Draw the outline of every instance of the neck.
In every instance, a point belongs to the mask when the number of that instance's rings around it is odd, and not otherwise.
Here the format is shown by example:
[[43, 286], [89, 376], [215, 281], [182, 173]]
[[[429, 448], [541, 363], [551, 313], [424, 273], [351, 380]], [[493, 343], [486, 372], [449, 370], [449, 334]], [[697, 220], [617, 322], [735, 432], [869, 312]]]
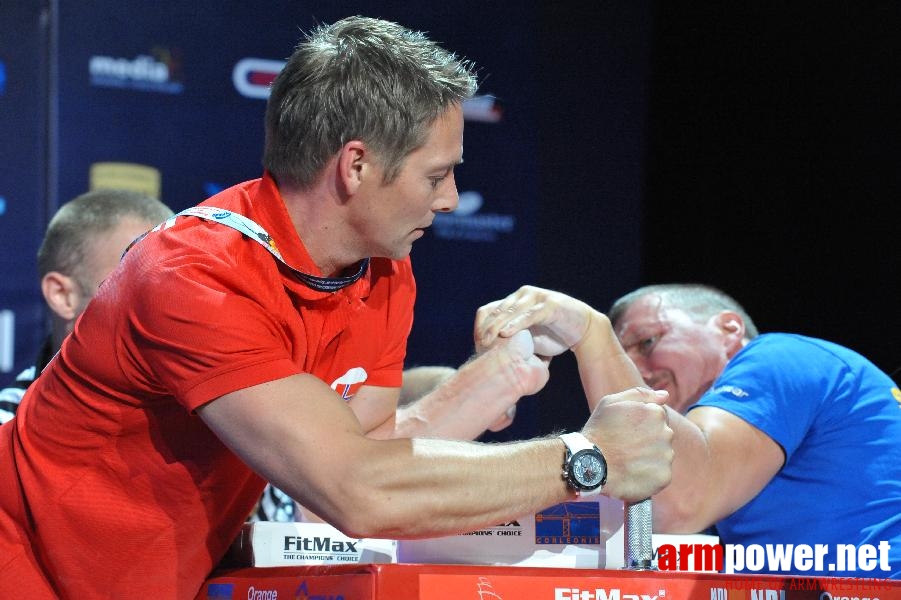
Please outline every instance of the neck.
[[359, 261], [366, 257], [353, 243], [354, 238], [342, 216], [344, 204], [336, 193], [323, 185], [318, 184], [309, 190], [299, 190], [280, 187], [280, 192], [293, 225], [311, 258], [324, 277], [338, 277], [347, 274], [348, 270], [358, 265]]

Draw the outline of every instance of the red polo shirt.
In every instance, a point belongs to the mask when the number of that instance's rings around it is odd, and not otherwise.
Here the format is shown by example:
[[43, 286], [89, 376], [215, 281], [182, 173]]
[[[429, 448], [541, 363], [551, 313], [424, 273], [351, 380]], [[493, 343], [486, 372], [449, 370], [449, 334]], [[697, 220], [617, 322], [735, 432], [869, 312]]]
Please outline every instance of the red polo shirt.
[[[4, 481], [0, 497], [0, 557], [22, 552], [9, 539], [26, 535], [44, 574], [63, 597], [129, 597], [192, 598], [227, 548], [264, 487], [264, 482], [228, 450], [194, 413], [197, 407], [229, 392], [303, 372], [317, 376], [347, 398], [362, 384], [399, 387], [416, 290], [409, 262], [373, 258], [364, 277], [335, 293], [309, 289], [257, 242], [224, 225], [184, 215], [153, 232], [131, 249], [78, 321], [75, 331], [23, 399], [10, 440], [0, 451], [0, 473], [14, 473], [15, 483]], [[247, 216], [268, 231], [288, 265], [310, 274], [321, 275], [298, 238], [274, 182], [266, 176], [229, 189], [203, 203]], [[23, 504], [30, 509], [34, 527], [24, 521]]]

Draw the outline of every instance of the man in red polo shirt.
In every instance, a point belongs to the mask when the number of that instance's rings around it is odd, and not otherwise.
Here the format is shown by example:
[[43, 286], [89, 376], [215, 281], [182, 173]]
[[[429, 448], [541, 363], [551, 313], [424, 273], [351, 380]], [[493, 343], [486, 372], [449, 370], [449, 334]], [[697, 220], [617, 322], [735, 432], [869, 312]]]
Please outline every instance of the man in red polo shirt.
[[[57, 355], [24, 397], [16, 419], [0, 428], [0, 596], [193, 598], [238, 531], [268, 480], [350, 535], [365, 537], [415, 537], [459, 532], [505, 521], [582, 494], [603, 492], [625, 500], [641, 500], [662, 488], [670, 479], [671, 433], [653, 391], [635, 389], [603, 399], [580, 434], [502, 445], [410, 437], [428, 430], [414, 419], [395, 424], [395, 412], [415, 294], [408, 252], [438, 212], [453, 210], [458, 202], [453, 169], [462, 161], [463, 103], [477, 88], [470, 66], [417, 33], [385, 21], [356, 17], [315, 29], [297, 49], [273, 85], [267, 111], [264, 177], [231, 188], [165, 222], [134, 245], [91, 302]], [[548, 375], [540, 358], [496, 345], [479, 360], [485, 374], [524, 394], [539, 389]], [[601, 330], [547, 316], [538, 339], [563, 340], [559, 347], [538, 344], [534, 352], [548, 356], [572, 348], [580, 361], [580, 342]], [[584, 447], [594, 467], [575, 471], [572, 447]], [[469, 401], [461, 385], [459, 404]], [[560, 477], [564, 460], [570, 477]]]

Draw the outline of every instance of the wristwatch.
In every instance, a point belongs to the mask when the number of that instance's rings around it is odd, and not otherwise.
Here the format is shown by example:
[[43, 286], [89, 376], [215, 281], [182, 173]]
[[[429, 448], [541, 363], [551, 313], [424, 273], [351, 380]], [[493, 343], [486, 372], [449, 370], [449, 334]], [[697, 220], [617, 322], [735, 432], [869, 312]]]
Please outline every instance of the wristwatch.
[[574, 432], [564, 434], [559, 436], [567, 448], [563, 465], [563, 478], [569, 487], [580, 496], [589, 497], [600, 494], [607, 477], [607, 463], [601, 451], [581, 433]]

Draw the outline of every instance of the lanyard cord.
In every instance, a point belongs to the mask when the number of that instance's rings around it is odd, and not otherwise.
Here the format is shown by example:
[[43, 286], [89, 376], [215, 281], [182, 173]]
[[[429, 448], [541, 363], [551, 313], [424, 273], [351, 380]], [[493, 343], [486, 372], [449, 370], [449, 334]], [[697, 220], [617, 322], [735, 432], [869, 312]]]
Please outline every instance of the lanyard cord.
[[[238, 213], [210, 206], [195, 206], [182, 211], [156, 227], [151, 231], [156, 231], [170, 226], [178, 216], [193, 216], [227, 226], [238, 231], [251, 239], [256, 241], [278, 260], [292, 271], [297, 278], [303, 283], [314, 290], [325, 292], [335, 292], [354, 283], [364, 275], [370, 262], [370, 258], [366, 258], [360, 261], [358, 271], [350, 276], [333, 278], [320, 277], [306, 273], [289, 265], [282, 256], [270, 234], [256, 222]], [[129, 249], [145, 236], [141, 236], [129, 245]]]

